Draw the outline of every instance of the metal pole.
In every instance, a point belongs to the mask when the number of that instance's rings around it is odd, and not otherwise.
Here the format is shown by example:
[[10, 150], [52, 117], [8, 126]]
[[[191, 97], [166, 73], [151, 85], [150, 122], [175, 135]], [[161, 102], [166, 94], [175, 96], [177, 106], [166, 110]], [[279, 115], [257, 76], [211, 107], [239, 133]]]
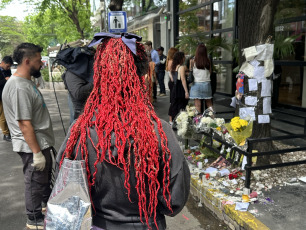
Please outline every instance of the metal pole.
[[247, 156], [247, 163], [245, 167], [246, 171], [246, 175], [245, 186], [246, 188], [250, 189], [250, 185], [251, 171], [250, 166], [251, 168], [252, 159], [252, 155], [251, 157], [252, 150], [253, 148], [252, 143], [248, 143], [248, 152], [249, 154]]

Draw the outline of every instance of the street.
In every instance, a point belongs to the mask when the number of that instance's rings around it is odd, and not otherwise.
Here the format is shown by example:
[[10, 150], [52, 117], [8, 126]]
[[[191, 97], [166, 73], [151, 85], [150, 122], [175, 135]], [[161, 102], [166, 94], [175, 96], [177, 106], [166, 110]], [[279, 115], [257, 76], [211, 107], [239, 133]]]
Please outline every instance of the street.
[[[7, 230], [21, 230], [25, 228], [26, 219], [24, 201], [24, 187], [21, 158], [17, 154], [13, 152], [11, 143], [4, 141], [1, 135], [0, 144], [1, 148], [0, 155], [0, 172], [1, 176], [0, 183], [0, 189], [1, 193], [0, 200], [0, 229]], [[198, 201], [194, 200], [194, 198], [190, 196], [186, 206], [184, 208], [181, 213], [174, 217], [167, 217], [167, 225], [169, 230], [204, 230], [208, 229], [212, 230], [227, 229], [226, 225], [222, 223], [203, 207], [198, 207]], [[65, 136], [64, 130], [61, 121], [55, 95], [53, 90], [42, 90], [43, 94], [51, 116], [56, 140], [55, 149], [58, 150]], [[64, 125], [66, 132], [69, 127], [69, 109], [67, 103], [67, 92], [64, 90], [58, 90], [56, 93]], [[154, 105], [158, 116], [163, 119], [168, 120], [168, 116], [169, 96], [164, 97], [158, 97], [157, 101]]]

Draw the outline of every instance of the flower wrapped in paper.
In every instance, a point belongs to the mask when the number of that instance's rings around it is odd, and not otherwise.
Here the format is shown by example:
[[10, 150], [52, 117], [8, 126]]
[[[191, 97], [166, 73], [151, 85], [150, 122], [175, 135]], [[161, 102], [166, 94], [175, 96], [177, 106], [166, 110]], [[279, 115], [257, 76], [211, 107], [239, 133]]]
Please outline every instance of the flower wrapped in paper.
[[243, 119], [240, 119], [240, 117], [235, 117], [233, 118], [232, 118], [230, 123], [228, 123], [224, 124], [230, 135], [236, 143], [237, 145], [241, 145], [244, 141], [245, 143], [246, 138], [250, 137], [252, 133], [253, 123], [253, 121], [252, 120], [248, 121]]
[[186, 111], [181, 111], [177, 116], [175, 120], [175, 121], [177, 125], [177, 134], [182, 137], [185, 138], [192, 138], [194, 131], [193, 125], [194, 127], [193, 119], [196, 114], [195, 113], [195, 108], [193, 105], [192, 107], [188, 106], [186, 107]]

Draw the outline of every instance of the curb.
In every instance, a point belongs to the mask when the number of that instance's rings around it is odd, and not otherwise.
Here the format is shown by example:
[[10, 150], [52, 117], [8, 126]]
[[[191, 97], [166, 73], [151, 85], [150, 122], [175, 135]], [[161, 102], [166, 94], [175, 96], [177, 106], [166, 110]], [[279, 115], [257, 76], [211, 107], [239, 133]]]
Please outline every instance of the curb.
[[191, 176], [191, 187], [190, 192], [193, 196], [198, 197], [201, 203], [202, 203], [211, 211], [221, 220], [227, 225], [228, 225], [231, 230], [268, 230], [270, 229], [260, 221], [254, 217], [251, 213], [247, 212], [243, 212], [235, 210], [235, 205], [225, 205], [221, 202], [227, 200], [223, 198], [227, 195], [224, 195], [222, 199], [222, 197], [218, 197], [217, 194], [223, 193], [216, 189], [211, 189], [203, 185], [200, 179], [196, 178], [196, 176]]

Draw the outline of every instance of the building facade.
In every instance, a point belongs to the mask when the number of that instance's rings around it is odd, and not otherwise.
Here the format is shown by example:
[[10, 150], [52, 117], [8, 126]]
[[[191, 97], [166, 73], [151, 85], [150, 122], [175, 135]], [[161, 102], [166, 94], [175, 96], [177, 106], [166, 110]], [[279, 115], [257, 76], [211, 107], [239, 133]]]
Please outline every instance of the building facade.
[[[306, 65], [305, 58], [306, 54], [305, 37], [306, 5], [306, 1], [302, 0], [288, 1], [284, 0], [280, 0], [275, 17], [275, 47], [276, 51], [274, 56], [275, 62], [275, 70], [276, 78], [273, 84], [273, 104], [276, 105], [294, 107], [298, 109], [306, 109]], [[171, 6], [172, 18], [171, 22], [174, 26], [173, 36], [175, 44], [182, 44], [181, 48], [188, 54], [192, 55], [193, 47], [198, 42], [202, 42], [206, 43], [215, 38], [220, 38], [220, 41], [224, 41], [233, 47], [237, 47], [238, 34], [237, 17], [239, 13], [237, 10], [237, 0], [181, 0], [179, 1], [173, 1]], [[233, 71], [237, 65], [235, 61], [235, 54], [230, 50], [222, 48], [217, 48], [216, 52], [212, 52], [212, 58], [217, 76], [217, 92], [223, 94], [233, 95], [235, 88], [235, 74]]]

